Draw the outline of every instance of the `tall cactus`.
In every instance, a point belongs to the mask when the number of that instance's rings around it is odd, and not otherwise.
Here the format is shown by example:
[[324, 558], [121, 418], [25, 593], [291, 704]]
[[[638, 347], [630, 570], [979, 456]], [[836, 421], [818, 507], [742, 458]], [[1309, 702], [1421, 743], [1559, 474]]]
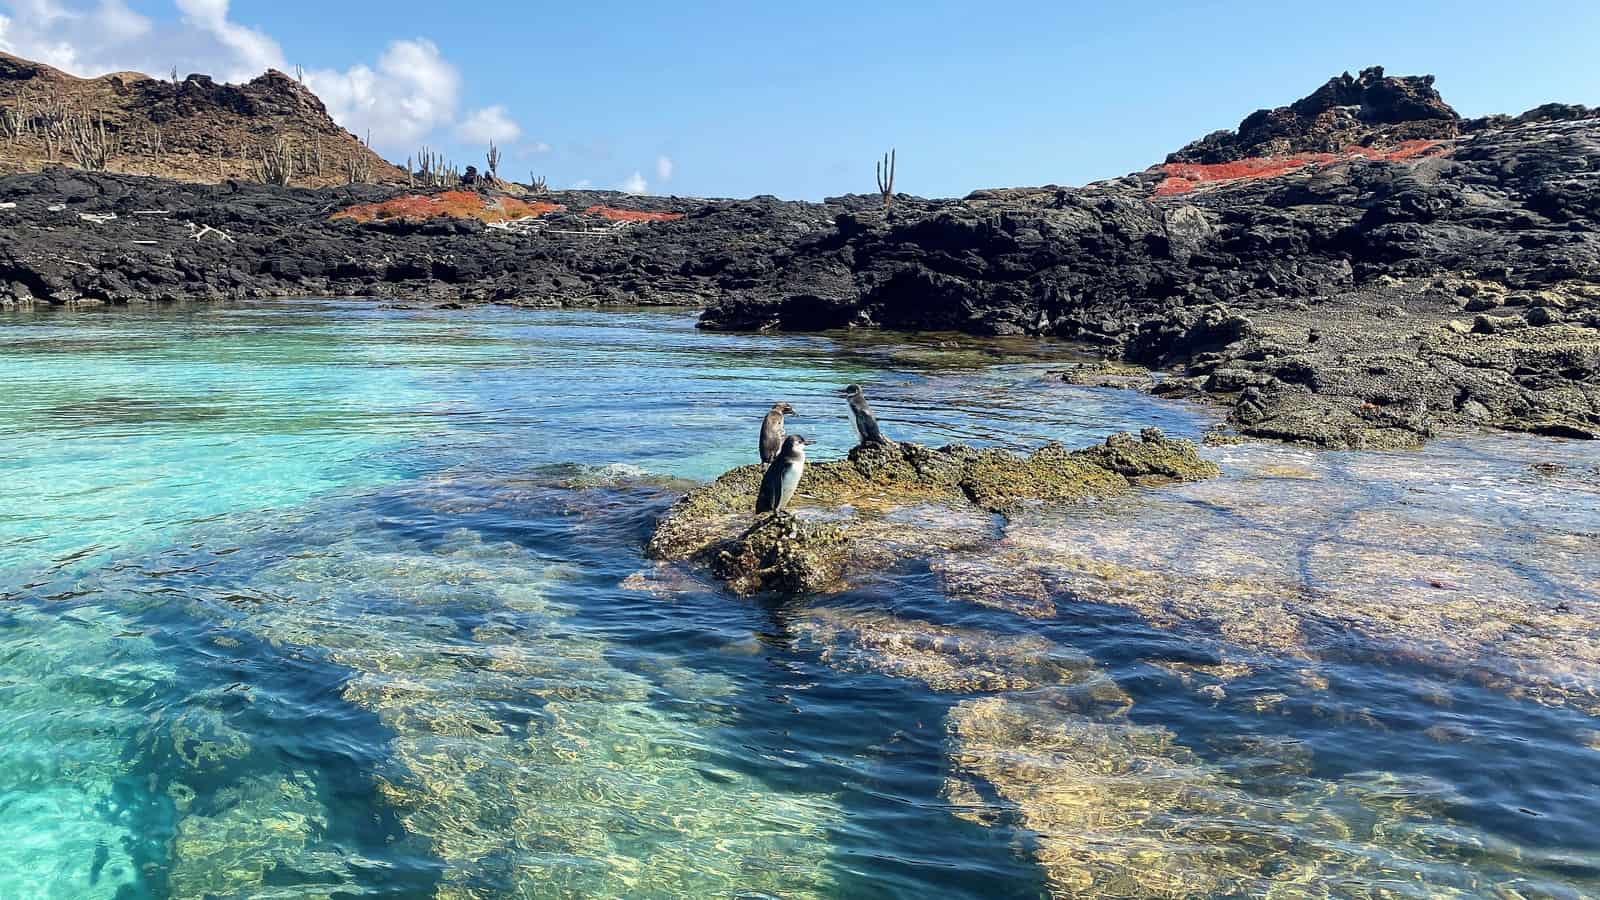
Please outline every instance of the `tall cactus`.
[[875, 165], [878, 190], [882, 196], [885, 209], [891, 207], [894, 191], [895, 165], [895, 150], [891, 149], [890, 153], [885, 155], [882, 161]]
[[261, 183], [287, 187], [294, 175], [295, 149], [286, 138], [281, 137], [273, 144], [263, 144], [258, 147], [259, 159], [250, 161], [251, 174]]
[[359, 153], [346, 158], [346, 170], [347, 184], [363, 184], [371, 182], [371, 157]]
[[85, 170], [104, 171], [114, 150], [113, 141], [108, 135], [102, 114], [97, 112], [92, 119], [87, 111], [68, 113], [61, 125], [64, 140], [75, 161]]
[[486, 160], [491, 180], [498, 180], [498, 165], [501, 159], [501, 152], [492, 139], [489, 144], [489, 148], [486, 155]]

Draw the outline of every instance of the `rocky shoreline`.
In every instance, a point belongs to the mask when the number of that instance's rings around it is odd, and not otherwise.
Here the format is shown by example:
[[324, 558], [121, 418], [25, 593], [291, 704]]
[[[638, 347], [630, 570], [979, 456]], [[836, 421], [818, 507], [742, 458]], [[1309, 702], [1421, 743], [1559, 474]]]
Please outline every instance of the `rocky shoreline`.
[[[1600, 117], [1585, 107], [1549, 105], [1514, 118], [1459, 119], [1425, 78], [1395, 78], [1372, 70], [1335, 79], [1298, 103], [1246, 117], [1237, 131], [1212, 134], [1139, 174], [1083, 187], [982, 190], [957, 201], [849, 196], [812, 204], [761, 197], [737, 201], [629, 197], [604, 191], [541, 194], [534, 215], [339, 217], [362, 204], [438, 204], [395, 185], [289, 189], [236, 181], [213, 186], [57, 168], [0, 179], [0, 306], [59, 306], [299, 296], [361, 296], [435, 305], [499, 303], [523, 306], [667, 305], [704, 308], [702, 327], [725, 330], [872, 328], [1054, 336], [1099, 347], [1126, 385], [1222, 403], [1236, 434], [1330, 447], [1413, 447], [1443, 428], [1483, 426], [1568, 437], [1600, 438]], [[487, 190], [480, 204], [493, 212], [507, 202]], [[1139, 367], [1169, 371], [1169, 377], [1127, 376]]]

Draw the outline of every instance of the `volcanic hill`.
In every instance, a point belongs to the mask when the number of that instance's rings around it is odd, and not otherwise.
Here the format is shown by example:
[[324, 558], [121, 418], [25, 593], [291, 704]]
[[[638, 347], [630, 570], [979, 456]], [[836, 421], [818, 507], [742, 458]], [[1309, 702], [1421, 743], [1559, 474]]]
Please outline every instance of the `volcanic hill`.
[[353, 178], [374, 182], [406, 182], [406, 176], [333, 121], [320, 99], [297, 80], [273, 69], [243, 85], [218, 84], [206, 75], [190, 75], [182, 81], [163, 80], [128, 71], [84, 80], [39, 63], [0, 53], [0, 175], [36, 171], [52, 163], [83, 166], [73, 151], [72, 132], [86, 132], [96, 141], [102, 131], [107, 153], [105, 171], [213, 184], [232, 178], [253, 178], [263, 150], [273, 150], [282, 142], [295, 162], [294, 185], [315, 187], [347, 183]]

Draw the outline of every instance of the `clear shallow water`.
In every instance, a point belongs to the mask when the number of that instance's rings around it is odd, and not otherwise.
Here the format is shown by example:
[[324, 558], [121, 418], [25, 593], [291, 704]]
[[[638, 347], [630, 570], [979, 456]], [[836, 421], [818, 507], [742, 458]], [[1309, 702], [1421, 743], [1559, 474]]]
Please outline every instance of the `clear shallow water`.
[[1150, 423], [1192, 437], [1208, 422], [1197, 409], [1049, 380], [1039, 344], [701, 335], [687, 315], [647, 313], [414, 312], [310, 301], [283, 305], [0, 317], [0, 463], [0, 851], [0, 897], [651, 896], [1584, 896], [1600, 890], [1600, 512], [1594, 447], [1501, 437], [1468, 438], [1409, 455], [1312, 454], [1272, 447], [1218, 448], [1225, 478], [1078, 510], [1021, 516], [985, 545], [913, 561], [826, 600], [740, 601], [640, 558], [652, 519], [683, 485], [749, 460], [760, 415], [777, 398], [800, 410], [789, 426], [839, 455], [851, 441], [836, 387], [861, 381], [895, 436], [931, 443], [1081, 443]]

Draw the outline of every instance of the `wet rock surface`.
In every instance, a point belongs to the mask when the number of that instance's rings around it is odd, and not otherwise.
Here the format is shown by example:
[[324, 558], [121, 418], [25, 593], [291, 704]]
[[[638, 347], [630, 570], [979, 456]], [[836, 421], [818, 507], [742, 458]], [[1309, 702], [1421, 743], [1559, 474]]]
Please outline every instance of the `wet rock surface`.
[[[762, 466], [743, 466], [689, 492], [662, 515], [646, 551], [657, 560], [706, 562], [714, 575], [740, 595], [769, 591], [808, 593], [838, 591], [852, 571], [878, 566], [897, 558], [967, 545], [982, 536], [973, 520], [984, 515], [1002, 515], [1036, 503], [1073, 503], [1119, 494], [1139, 484], [1202, 480], [1217, 475], [1217, 466], [1199, 457], [1192, 442], [1167, 439], [1158, 429], [1147, 429], [1137, 438], [1123, 432], [1110, 436], [1103, 445], [1072, 451], [1053, 443], [1025, 457], [997, 449], [976, 450], [959, 444], [933, 449], [910, 443], [858, 446], [844, 460], [809, 463], [796, 491], [797, 516], [788, 512], [751, 519]], [[906, 509], [926, 513], [914, 528], [907, 528]]]

